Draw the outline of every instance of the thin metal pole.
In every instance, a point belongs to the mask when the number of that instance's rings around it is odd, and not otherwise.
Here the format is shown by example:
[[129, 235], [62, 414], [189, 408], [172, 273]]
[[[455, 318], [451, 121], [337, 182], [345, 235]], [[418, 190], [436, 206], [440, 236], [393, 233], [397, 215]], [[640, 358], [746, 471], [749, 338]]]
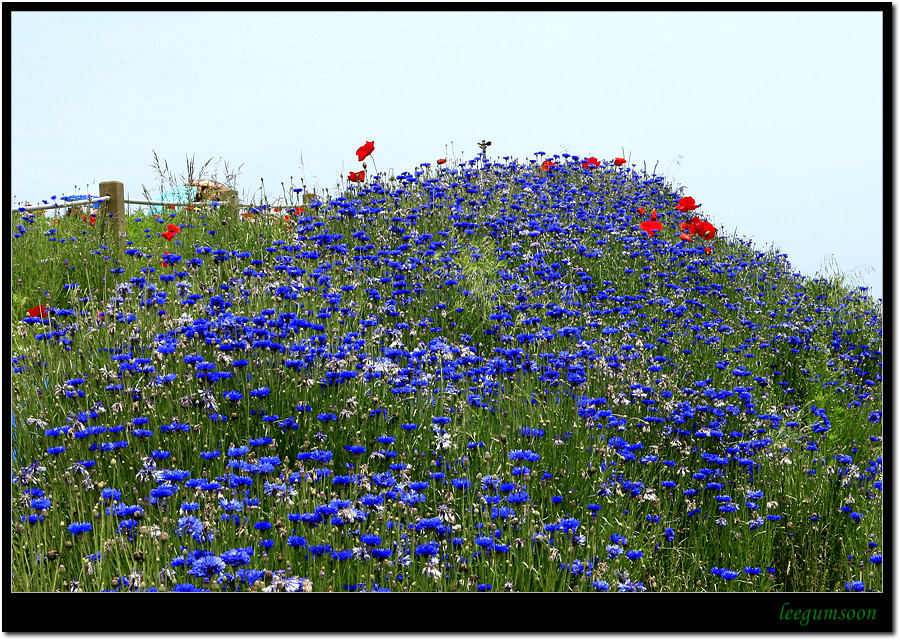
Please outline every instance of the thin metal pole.
[[101, 197], [59, 202], [53, 204], [21, 207], [11, 209], [12, 212], [27, 212], [61, 208], [68, 208], [78, 206], [84, 204], [100, 203], [109, 200], [109, 196], [101, 196]]

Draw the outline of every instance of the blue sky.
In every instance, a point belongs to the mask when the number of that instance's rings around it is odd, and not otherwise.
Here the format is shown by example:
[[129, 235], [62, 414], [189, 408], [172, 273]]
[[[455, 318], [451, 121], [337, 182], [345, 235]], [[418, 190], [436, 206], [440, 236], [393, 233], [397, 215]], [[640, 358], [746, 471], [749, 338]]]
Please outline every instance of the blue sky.
[[833, 257], [839, 270], [883, 297], [883, 157], [883, 42], [881, 13], [840, 11], [716, 12], [603, 11], [443, 12], [318, 11], [314, 12], [13, 12], [11, 18], [11, 205], [96, 189], [101, 180], [120, 180], [131, 197], [161, 193], [152, 152], [183, 174], [186, 155], [219, 171], [240, 167], [236, 185], [244, 201], [258, 197], [262, 178], [271, 197], [292, 181], [333, 191], [342, 176], [360, 169], [354, 151], [366, 141], [375, 140], [374, 167], [397, 174], [445, 156], [468, 159], [478, 153], [477, 141], [490, 139], [489, 156], [529, 159], [538, 151], [610, 158], [623, 155], [640, 168], [654, 168], [702, 204], [701, 212], [721, 230], [785, 252], [795, 271], [812, 276]]

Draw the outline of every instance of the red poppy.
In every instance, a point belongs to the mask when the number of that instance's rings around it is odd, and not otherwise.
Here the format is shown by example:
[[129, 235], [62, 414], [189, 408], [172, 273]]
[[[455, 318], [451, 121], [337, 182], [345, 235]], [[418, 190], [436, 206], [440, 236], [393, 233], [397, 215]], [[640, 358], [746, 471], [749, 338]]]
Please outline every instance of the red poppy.
[[350, 182], [363, 182], [365, 179], [365, 170], [357, 172], [350, 172], [348, 177]]
[[626, 160], [625, 159], [620, 157], [615, 157], [614, 162], [615, 166], [619, 166], [625, 164]]
[[177, 234], [180, 230], [181, 230], [179, 226], [172, 224], [167, 225], [167, 231]]
[[374, 141], [367, 141], [364, 145], [359, 148], [356, 152], [358, 159], [360, 162], [370, 155], [374, 150]]
[[44, 305], [38, 305], [33, 308], [27, 311], [27, 317], [33, 317], [48, 318], [49, 316], [47, 309]]
[[442, 158], [437, 160], [437, 164], [440, 165], [447, 163], [445, 158]]
[[165, 233], [161, 233], [161, 236], [165, 238], [169, 241], [171, 242], [177, 233], [173, 232], [163, 232]]
[[[655, 233], [663, 228], [662, 224], [657, 221], [657, 213], [655, 208], [651, 212], [651, 220], [642, 222], [639, 226], [642, 230], [648, 233], [649, 236], [653, 237]], [[642, 206], [639, 211], [643, 216], [644, 210]]]
[[600, 164], [598, 159], [595, 157], [585, 159], [582, 163], [582, 168], [588, 169], [597, 168]]
[[548, 160], [543, 161], [541, 165], [541, 169], [546, 171], [550, 170], [551, 167], [558, 166], [554, 162], [548, 159]]
[[712, 224], [704, 220], [700, 220], [695, 226], [695, 233], [699, 234], [702, 238], [707, 239], [712, 239], [716, 236], [717, 230]]
[[680, 199], [676, 209], [683, 212], [687, 212], [692, 211], [700, 207], [696, 204], [694, 198], [690, 197], [684, 197]]
[[710, 247], [706, 247], [705, 246], [704, 251], [707, 255], [712, 253], [713, 251], [714, 250]]
[[717, 232], [716, 228], [710, 223], [707, 221], [702, 220], [695, 216], [690, 220], [686, 222], [682, 222], [680, 225], [681, 228], [691, 234], [697, 234], [706, 239], [711, 239], [715, 237]]
[[691, 234], [687, 233], [683, 233], [680, 235], [680, 239], [686, 241], [693, 241], [693, 237]]

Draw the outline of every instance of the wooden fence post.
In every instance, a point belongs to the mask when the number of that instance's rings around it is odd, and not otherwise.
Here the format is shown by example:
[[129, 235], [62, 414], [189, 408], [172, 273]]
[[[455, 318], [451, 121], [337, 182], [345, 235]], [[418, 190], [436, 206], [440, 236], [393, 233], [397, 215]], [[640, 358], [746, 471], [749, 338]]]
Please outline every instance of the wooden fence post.
[[[99, 191], [100, 196], [109, 196], [109, 200], [100, 204], [100, 215], [102, 219], [102, 228], [108, 233], [112, 233], [119, 245], [124, 248], [126, 240], [124, 236], [126, 232], [125, 219], [124, 186], [122, 182], [114, 181], [100, 182]], [[112, 215], [112, 221], [109, 220]]]
[[223, 213], [230, 223], [236, 224], [240, 220], [239, 209], [239, 199], [237, 190], [227, 190], [222, 192], [221, 193], [221, 201], [224, 202]]

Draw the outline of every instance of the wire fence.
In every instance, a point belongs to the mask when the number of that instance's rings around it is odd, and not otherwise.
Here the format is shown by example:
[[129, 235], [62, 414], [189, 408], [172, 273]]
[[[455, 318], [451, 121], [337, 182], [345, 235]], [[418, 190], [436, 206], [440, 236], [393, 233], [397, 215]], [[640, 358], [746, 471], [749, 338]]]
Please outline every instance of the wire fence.
[[99, 208], [100, 215], [105, 219], [111, 219], [112, 223], [102, 225], [103, 231], [124, 246], [126, 226], [126, 205], [134, 205], [171, 208], [210, 207], [220, 212], [221, 216], [233, 216], [238, 220], [237, 211], [249, 209], [253, 213], [275, 210], [295, 211], [300, 207], [311, 204], [316, 200], [317, 194], [303, 194], [303, 204], [272, 205], [268, 203], [252, 204], [239, 203], [237, 191], [229, 189], [216, 191], [219, 200], [200, 199], [188, 202], [180, 202], [126, 199], [124, 195], [124, 184], [117, 181], [100, 182], [98, 196], [66, 196], [52, 202], [43, 201], [45, 204], [13, 207], [11, 213], [25, 213], [50, 210], [69, 209], [87, 205], [93, 208]]

